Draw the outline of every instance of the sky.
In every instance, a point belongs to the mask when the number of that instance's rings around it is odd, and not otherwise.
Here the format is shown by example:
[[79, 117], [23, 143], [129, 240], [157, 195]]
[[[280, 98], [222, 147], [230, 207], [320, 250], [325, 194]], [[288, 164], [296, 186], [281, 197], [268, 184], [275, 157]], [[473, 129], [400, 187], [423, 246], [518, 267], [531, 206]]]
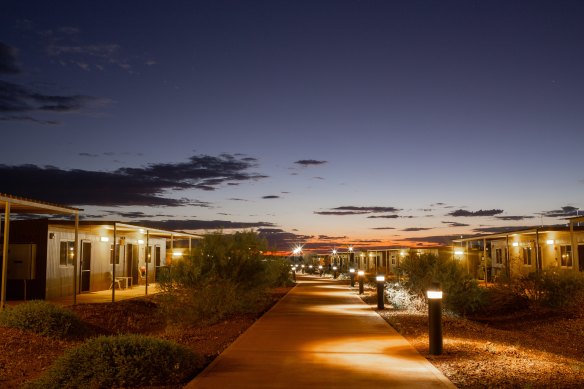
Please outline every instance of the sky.
[[406, 1], [343, 0], [189, 1], [102, 1], [98, 2], [3, 0], [0, 6], [0, 180], [0, 192], [83, 208], [85, 220], [107, 219], [194, 232], [256, 229], [281, 251], [291, 251], [297, 244], [313, 250], [379, 247], [414, 247], [448, 243], [452, 238], [539, 225], [563, 224], [584, 209], [584, 2], [516, 0]]

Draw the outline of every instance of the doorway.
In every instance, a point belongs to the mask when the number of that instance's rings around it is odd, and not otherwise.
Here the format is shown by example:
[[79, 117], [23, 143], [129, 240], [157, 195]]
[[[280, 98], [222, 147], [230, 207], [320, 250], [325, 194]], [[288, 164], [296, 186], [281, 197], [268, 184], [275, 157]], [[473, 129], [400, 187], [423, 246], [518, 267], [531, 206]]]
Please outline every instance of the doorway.
[[81, 241], [81, 255], [80, 278], [80, 292], [89, 292], [90, 290], [91, 261], [91, 242], [85, 241]]
[[584, 245], [578, 245], [578, 254], [579, 270], [580, 272], [584, 272]]

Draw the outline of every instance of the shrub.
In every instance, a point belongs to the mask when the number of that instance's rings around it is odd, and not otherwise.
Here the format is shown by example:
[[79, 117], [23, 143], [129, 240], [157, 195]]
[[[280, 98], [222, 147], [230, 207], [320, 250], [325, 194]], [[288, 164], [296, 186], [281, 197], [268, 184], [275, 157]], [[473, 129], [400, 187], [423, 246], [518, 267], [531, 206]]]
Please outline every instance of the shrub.
[[402, 263], [402, 269], [407, 277], [405, 285], [411, 293], [423, 298], [426, 291], [431, 286], [432, 282], [439, 282], [444, 293], [444, 298], [443, 302], [446, 309], [458, 314], [465, 314], [475, 312], [483, 306], [484, 302], [484, 295], [476, 280], [473, 279], [459, 263], [449, 260], [441, 260], [437, 256], [430, 254], [424, 254], [420, 255], [413, 255], [406, 257]]
[[400, 283], [396, 282], [389, 282], [385, 284], [385, 293], [387, 301], [397, 310], [406, 310], [423, 311], [426, 306], [425, 301], [418, 295], [411, 292]]
[[523, 278], [521, 285], [523, 285], [526, 297], [537, 306], [541, 305], [556, 308], [567, 308], [577, 305], [581, 305], [584, 299], [584, 274], [570, 271], [562, 271], [556, 268], [545, 269], [541, 274], [531, 274]]
[[74, 313], [64, 308], [56, 306], [40, 300], [34, 300], [3, 310], [0, 314], [0, 325], [4, 326], [29, 330], [41, 335], [57, 338], [64, 338], [71, 335], [78, 335], [82, 333], [84, 329], [84, 325]]
[[69, 350], [53, 364], [47, 372], [37, 380], [27, 384], [32, 388], [78, 388], [82, 387], [93, 388], [134, 387], [177, 384], [183, 382], [194, 375], [197, 370], [202, 368], [204, 364], [204, 358], [195, 354], [186, 347], [164, 340], [134, 335], [124, 335], [93, 338], [75, 349]]

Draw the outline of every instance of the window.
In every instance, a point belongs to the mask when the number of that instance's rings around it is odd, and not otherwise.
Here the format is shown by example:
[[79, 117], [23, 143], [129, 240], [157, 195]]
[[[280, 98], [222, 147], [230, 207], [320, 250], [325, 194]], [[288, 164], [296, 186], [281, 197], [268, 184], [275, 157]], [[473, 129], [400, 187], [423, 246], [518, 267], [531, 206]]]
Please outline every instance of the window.
[[572, 267], [573, 263], [572, 262], [572, 247], [569, 245], [562, 245], [564, 246], [560, 246], [561, 262], [561, 267]]
[[391, 263], [392, 265], [396, 265], [396, 255], [391, 255]]
[[75, 253], [74, 241], [60, 241], [60, 249], [59, 253], [60, 257], [60, 266], [66, 267], [74, 265]]
[[495, 263], [498, 264], [503, 264], [503, 250], [499, 248], [497, 249], [495, 249]]
[[530, 247], [525, 247], [522, 249], [523, 253], [523, 261], [524, 265], [529, 266], [531, 266], [532, 262], [532, 248]]

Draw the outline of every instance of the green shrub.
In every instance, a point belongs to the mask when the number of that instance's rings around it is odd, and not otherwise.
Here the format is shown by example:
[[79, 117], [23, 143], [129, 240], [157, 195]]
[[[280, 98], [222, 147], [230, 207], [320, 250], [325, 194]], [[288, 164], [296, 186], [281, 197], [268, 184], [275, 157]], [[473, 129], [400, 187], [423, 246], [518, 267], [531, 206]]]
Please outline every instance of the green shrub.
[[385, 293], [386, 299], [396, 310], [406, 310], [423, 311], [426, 307], [425, 301], [417, 294], [413, 293], [398, 282], [389, 282], [385, 284]]
[[484, 304], [484, 294], [477, 281], [473, 279], [459, 263], [451, 260], [441, 260], [437, 256], [430, 254], [423, 254], [421, 255], [412, 255], [405, 258], [402, 262], [402, 269], [407, 277], [405, 285], [411, 293], [415, 294], [423, 298], [425, 293], [433, 282], [439, 282], [444, 293], [443, 303], [446, 309], [458, 314], [465, 314], [474, 312], [480, 309]]
[[73, 335], [78, 335], [82, 333], [84, 329], [84, 325], [74, 313], [64, 308], [38, 300], [34, 300], [6, 309], [0, 313], [0, 325], [4, 326], [29, 330], [41, 335], [57, 338], [62, 338]]
[[93, 338], [80, 346], [67, 352], [54, 363], [46, 373], [37, 380], [27, 384], [31, 388], [82, 388], [140, 387], [158, 385], [169, 385], [181, 383], [193, 376], [204, 364], [204, 358], [195, 354], [187, 348], [169, 341], [135, 335], [124, 335]]
[[288, 262], [284, 260], [280, 259], [267, 259], [263, 262], [265, 281], [264, 281], [267, 285], [276, 287], [283, 286], [289, 286], [293, 284], [292, 279], [291, 281], [290, 267]]
[[555, 308], [568, 308], [575, 305], [581, 305], [584, 299], [584, 274], [578, 272], [566, 271], [562, 271], [556, 268], [545, 269], [540, 275], [532, 274], [522, 279], [523, 290], [525, 290], [526, 297], [533, 303], [538, 306], [545, 306]]

